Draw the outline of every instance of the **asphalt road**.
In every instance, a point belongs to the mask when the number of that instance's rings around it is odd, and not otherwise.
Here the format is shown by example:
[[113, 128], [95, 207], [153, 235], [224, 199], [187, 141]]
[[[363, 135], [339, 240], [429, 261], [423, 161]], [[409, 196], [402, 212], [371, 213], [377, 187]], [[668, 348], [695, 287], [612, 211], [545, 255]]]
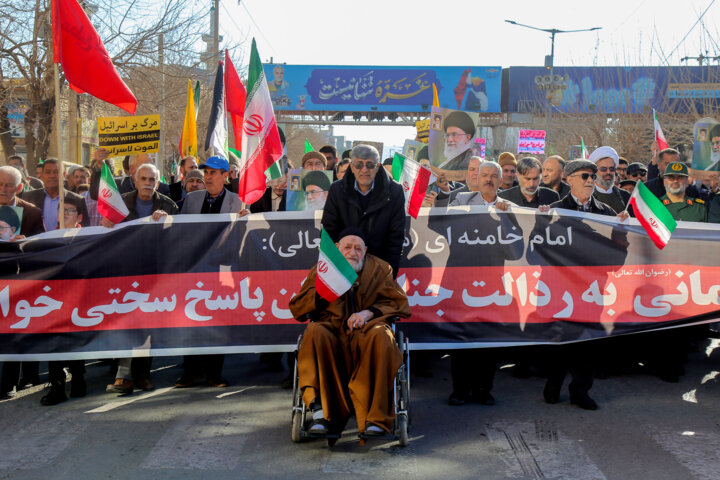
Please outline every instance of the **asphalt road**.
[[410, 445], [403, 448], [391, 437], [370, 441], [361, 447], [353, 423], [332, 450], [321, 440], [295, 444], [290, 441], [291, 392], [276, 387], [284, 374], [267, 372], [258, 362], [258, 355], [228, 356], [224, 372], [232, 384], [227, 388], [199, 387], [188, 389], [171, 388], [181, 370], [179, 357], [156, 358], [153, 363], [156, 391], [120, 396], [103, 392], [113, 376], [107, 365], [97, 362], [87, 367], [88, 395], [53, 407], [40, 407], [41, 387], [25, 390], [16, 399], [0, 402], [0, 479], [196, 479], [280, 478], [315, 479], [326, 473], [335, 478], [379, 478], [596, 479], [720, 479], [720, 348], [716, 339], [703, 350], [692, 354], [680, 383], [666, 383], [641, 371], [596, 381], [591, 392], [601, 409], [589, 413], [569, 404], [566, 388], [558, 405], [546, 405], [542, 399], [543, 378], [517, 379], [505, 367], [498, 374], [493, 392], [498, 402], [490, 407], [471, 404], [456, 408], [446, 404], [450, 389], [449, 360], [436, 355], [431, 378], [412, 377]]

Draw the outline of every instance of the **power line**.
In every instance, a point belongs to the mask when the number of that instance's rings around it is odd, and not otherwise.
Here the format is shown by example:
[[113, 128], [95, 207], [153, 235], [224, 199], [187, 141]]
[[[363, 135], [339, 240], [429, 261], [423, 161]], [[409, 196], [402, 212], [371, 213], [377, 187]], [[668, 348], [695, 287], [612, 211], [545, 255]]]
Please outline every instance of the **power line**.
[[274, 47], [255, 20], [253, 16], [245, 4], [242, 0], [238, 0], [238, 4], [242, 6], [248, 15], [251, 21], [265, 41], [266, 41], [271, 50], [273, 54], [277, 53]]
[[684, 36], [675, 48], [668, 54], [666, 58], [670, 58], [675, 51], [679, 48], [692, 31], [701, 21], [704, 16], [707, 12], [712, 6], [716, 0], [711, 0], [710, 3], [702, 14]]

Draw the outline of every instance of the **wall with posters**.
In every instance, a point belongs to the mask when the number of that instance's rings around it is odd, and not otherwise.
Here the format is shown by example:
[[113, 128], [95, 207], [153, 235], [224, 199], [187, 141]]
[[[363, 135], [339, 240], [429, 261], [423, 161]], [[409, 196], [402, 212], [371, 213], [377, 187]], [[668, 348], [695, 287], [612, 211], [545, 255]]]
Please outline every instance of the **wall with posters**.
[[704, 106], [720, 107], [720, 67], [554, 67], [552, 79], [549, 70], [543, 67], [511, 67], [503, 70], [503, 112], [523, 112], [546, 111], [547, 100], [551, 102], [553, 111], [571, 113], [649, 113], [653, 108], [660, 112], [687, 113], [692, 105], [702, 114]]
[[501, 82], [501, 66], [418, 67], [336, 66], [266, 64], [264, 69], [275, 111], [296, 111], [300, 110], [317, 111], [389, 111], [420, 112], [429, 111], [432, 104], [432, 83], [437, 87], [440, 107], [480, 112], [500, 112]]

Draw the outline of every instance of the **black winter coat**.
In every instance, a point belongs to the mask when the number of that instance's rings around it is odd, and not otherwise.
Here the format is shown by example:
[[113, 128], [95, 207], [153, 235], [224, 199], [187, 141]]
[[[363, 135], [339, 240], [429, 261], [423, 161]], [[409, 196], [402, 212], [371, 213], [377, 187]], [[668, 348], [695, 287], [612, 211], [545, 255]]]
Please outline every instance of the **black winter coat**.
[[388, 262], [393, 267], [393, 276], [397, 277], [402, 251], [405, 233], [405, 198], [402, 186], [393, 181], [382, 167], [378, 166], [379, 170], [376, 175], [373, 191], [369, 194], [369, 206], [363, 211], [359, 200], [360, 194], [354, 189], [355, 179], [351, 169], [348, 169], [343, 179], [335, 182], [331, 185], [325, 205], [322, 218], [322, 225], [334, 242], [338, 242], [340, 233], [346, 228], [352, 226], [359, 227], [365, 235], [368, 252]]

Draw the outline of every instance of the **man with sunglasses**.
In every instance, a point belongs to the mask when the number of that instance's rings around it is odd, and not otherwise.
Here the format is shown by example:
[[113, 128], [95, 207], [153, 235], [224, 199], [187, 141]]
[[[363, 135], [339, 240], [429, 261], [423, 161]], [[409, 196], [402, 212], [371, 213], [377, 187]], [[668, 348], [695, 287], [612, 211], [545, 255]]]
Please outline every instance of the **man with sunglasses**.
[[394, 181], [380, 165], [380, 154], [373, 146], [360, 144], [352, 149], [350, 167], [341, 181], [334, 182], [330, 187], [323, 212], [322, 225], [334, 241], [338, 243], [340, 233], [348, 227], [359, 227], [363, 232], [367, 240], [368, 253], [376, 256], [389, 263], [393, 269], [393, 278], [397, 277], [405, 233], [405, 198], [402, 186]]
[[619, 165], [619, 157], [616, 151], [612, 147], [606, 146], [601, 146], [595, 150], [590, 154], [589, 161], [597, 166], [594, 197], [600, 202], [609, 206], [617, 213], [625, 210], [630, 198], [630, 194], [624, 190], [622, 190], [615, 185], [616, 172]]
[[627, 180], [639, 181], [646, 182], [647, 178], [648, 171], [644, 164], [640, 162], [634, 162], [630, 164], [629, 163], [626, 173]]
[[[570, 394], [570, 402], [586, 410], [596, 410], [598, 406], [588, 393], [593, 383], [594, 365], [596, 361], [594, 357], [594, 350], [584, 345], [571, 344], [552, 347], [546, 357], [548, 364], [548, 378], [543, 393], [546, 403], [553, 404], [558, 402], [564, 380], [568, 372], [572, 375], [572, 380], [568, 387]], [[551, 208], [558, 208], [610, 216], [615, 216], [616, 212], [609, 206], [601, 202], [593, 195], [596, 186], [598, 166], [594, 163], [583, 159], [568, 162], [565, 168], [566, 180], [570, 188], [570, 193], [561, 200], [552, 204], [548, 207], [543, 205], [539, 210], [544, 212]], [[627, 212], [621, 212], [618, 216], [622, 221], [628, 217]]]

